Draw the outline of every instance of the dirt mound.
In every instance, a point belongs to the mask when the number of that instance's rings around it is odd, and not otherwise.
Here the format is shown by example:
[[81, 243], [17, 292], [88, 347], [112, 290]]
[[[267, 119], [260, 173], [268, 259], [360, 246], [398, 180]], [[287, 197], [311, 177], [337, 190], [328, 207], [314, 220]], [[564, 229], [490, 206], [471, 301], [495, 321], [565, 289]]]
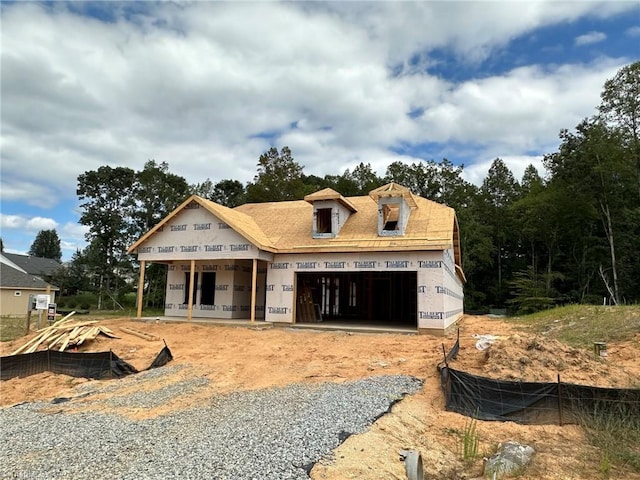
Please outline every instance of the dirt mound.
[[[608, 344], [607, 357], [596, 355], [593, 350], [572, 347], [542, 335], [514, 328], [513, 324], [502, 324], [497, 320], [484, 317], [465, 317], [460, 329], [460, 351], [457, 359], [450, 362], [452, 368], [483, 376], [500, 380], [538, 382], [556, 382], [559, 374], [562, 382], [604, 387], [633, 388], [637, 387], [640, 374], [640, 366], [637, 361], [637, 355], [640, 350], [640, 334], [628, 341]], [[451, 348], [453, 344], [448, 344], [446, 348]], [[480, 333], [491, 331], [492, 334]]]
[[514, 334], [496, 342], [484, 351], [483, 359], [477, 370], [481, 375], [503, 380], [515, 380], [541, 382], [556, 382], [558, 374], [563, 382], [576, 383], [606, 387], [630, 387], [637, 380], [613, 361], [590, 352], [565, 345], [556, 340], [535, 336], [525, 336]]

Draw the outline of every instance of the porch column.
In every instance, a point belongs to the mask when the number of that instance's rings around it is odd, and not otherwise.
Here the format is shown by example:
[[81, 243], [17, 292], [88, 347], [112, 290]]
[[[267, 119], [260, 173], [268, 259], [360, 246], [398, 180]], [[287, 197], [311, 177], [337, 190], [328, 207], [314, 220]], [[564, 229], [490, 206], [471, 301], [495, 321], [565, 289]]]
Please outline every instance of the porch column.
[[140, 265], [139, 282], [138, 286], [137, 303], [137, 318], [141, 318], [143, 303], [143, 296], [145, 273], [146, 261], [141, 259]]
[[256, 299], [257, 273], [257, 265], [258, 259], [254, 258], [252, 267], [252, 278], [251, 301], [251, 315], [250, 319], [251, 323], [255, 323]]
[[195, 260], [190, 260], [190, 281], [188, 299], [188, 313], [187, 317], [188, 321], [192, 321], [193, 298], [194, 283], [195, 265]]

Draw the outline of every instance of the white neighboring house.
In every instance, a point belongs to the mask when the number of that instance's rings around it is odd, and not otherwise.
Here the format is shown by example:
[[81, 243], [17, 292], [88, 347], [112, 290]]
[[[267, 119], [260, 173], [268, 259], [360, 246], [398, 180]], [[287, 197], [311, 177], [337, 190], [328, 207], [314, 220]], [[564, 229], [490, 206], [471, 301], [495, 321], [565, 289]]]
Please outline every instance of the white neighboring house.
[[232, 209], [193, 195], [129, 248], [141, 263], [138, 300], [138, 317], [141, 311], [145, 264], [149, 262], [168, 264], [165, 315], [171, 317], [260, 320], [277, 324], [311, 323], [315, 322], [406, 327], [424, 333], [443, 334], [463, 315], [463, 286], [465, 279], [461, 266], [460, 240], [455, 210], [412, 194], [407, 188], [391, 183], [370, 192], [369, 196], [345, 197], [331, 189], [325, 189], [295, 201], [246, 204]]
[[55, 260], [5, 253], [0, 253], [0, 316], [25, 316], [30, 308], [29, 301], [30, 295], [39, 295], [49, 293], [51, 297], [51, 303], [55, 303], [55, 296], [59, 288], [50, 284], [37, 275], [29, 272], [26, 268], [34, 269], [40, 271], [42, 265], [49, 265], [53, 266], [52, 262], [59, 266]]

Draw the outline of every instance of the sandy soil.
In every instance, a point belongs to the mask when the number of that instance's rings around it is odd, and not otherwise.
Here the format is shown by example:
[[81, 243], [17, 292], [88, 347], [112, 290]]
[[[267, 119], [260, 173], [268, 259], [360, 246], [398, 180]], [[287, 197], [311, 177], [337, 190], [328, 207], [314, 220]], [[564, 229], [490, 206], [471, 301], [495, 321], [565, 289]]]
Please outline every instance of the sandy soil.
[[[161, 408], [150, 411], [118, 410], [119, 414], [140, 418], [161, 415], [169, 410], [190, 407], [216, 393], [273, 387], [298, 382], [338, 382], [379, 374], [411, 374], [425, 381], [422, 391], [396, 404], [390, 413], [377, 421], [367, 433], [351, 436], [327, 459], [315, 466], [311, 478], [327, 480], [357, 479], [406, 479], [405, 469], [398, 452], [404, 449], [417, 449], [422, 453], [426, 478], [441, 479], [474, 478], [482, 474], [482, 460], [466, 466], [461, 461], [460, 438], [468, 418], [445, 410], [436, 366], [443, 358], [442, 344], [449, 349], [455, 341], [454, 335], [443, 338], [416, 335], [351, 333], [272, 328], [260, 324], [255, 328], [228, 327], [183, 323], [139, 323], [124, 319], [102, 321], [122, 338], [110, 339], [102, 336], [81, 347], [81, 351], [112, 351], [139, 369], [146, 368], [163, 346], [162, 340], [147, 341], [118, 330], [122, 326], [128, 326], [157, 336], [166, 341], [174, 356], [173, 364], [189, 365], [178, 373], [159, 380], [152, 388], [157, 388], [188, 376], [209, 377], [210, 386]], [[461, 348], [459, 359], [450, 365], [454, 368], [496, 378], [536, 381], [555, 381], [560, 373], [562, 381], [601, 386], [637, 387], [640, 383], [640, 333], [632, 341], [608, 345], [608, 359], [596, 358], [591, 351], [573, 349], [542, 336], [537, 336], [496, 319], [467, 315], [460, 323]], [[598, 478], [599, 453], [585, 441], [582, 431], [576, 426], [523, 426], [510, 422], [478, 422], [481, 452], [489, 457], [499, 443], [512, 440], [530, 444], [537, 452], [524, 478], [551, 479], [583, 479]], [[91, 381], [46, 373], [0, 382], [0, 405], [9, 405], [20, 402], [77, 395], [73, 387]], [[495, 334], [500, 338], [486, 351], [477, 350], [473, 334]], [[29, 339], [23, 338], [0, 344], [0, 354], [5, 356]]]

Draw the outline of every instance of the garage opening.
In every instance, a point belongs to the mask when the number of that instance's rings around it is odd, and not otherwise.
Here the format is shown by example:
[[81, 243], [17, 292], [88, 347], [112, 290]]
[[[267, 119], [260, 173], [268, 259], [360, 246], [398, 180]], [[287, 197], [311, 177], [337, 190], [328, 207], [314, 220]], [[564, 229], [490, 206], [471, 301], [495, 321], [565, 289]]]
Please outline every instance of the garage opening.
[[385, 325], [417, 328], [417, 272], [359, 272], [339, 273], [326, 272], [322, 273], [297, 273], [297, 290], [296, 323], [313, 323], [324, 322], [329, 323]]

